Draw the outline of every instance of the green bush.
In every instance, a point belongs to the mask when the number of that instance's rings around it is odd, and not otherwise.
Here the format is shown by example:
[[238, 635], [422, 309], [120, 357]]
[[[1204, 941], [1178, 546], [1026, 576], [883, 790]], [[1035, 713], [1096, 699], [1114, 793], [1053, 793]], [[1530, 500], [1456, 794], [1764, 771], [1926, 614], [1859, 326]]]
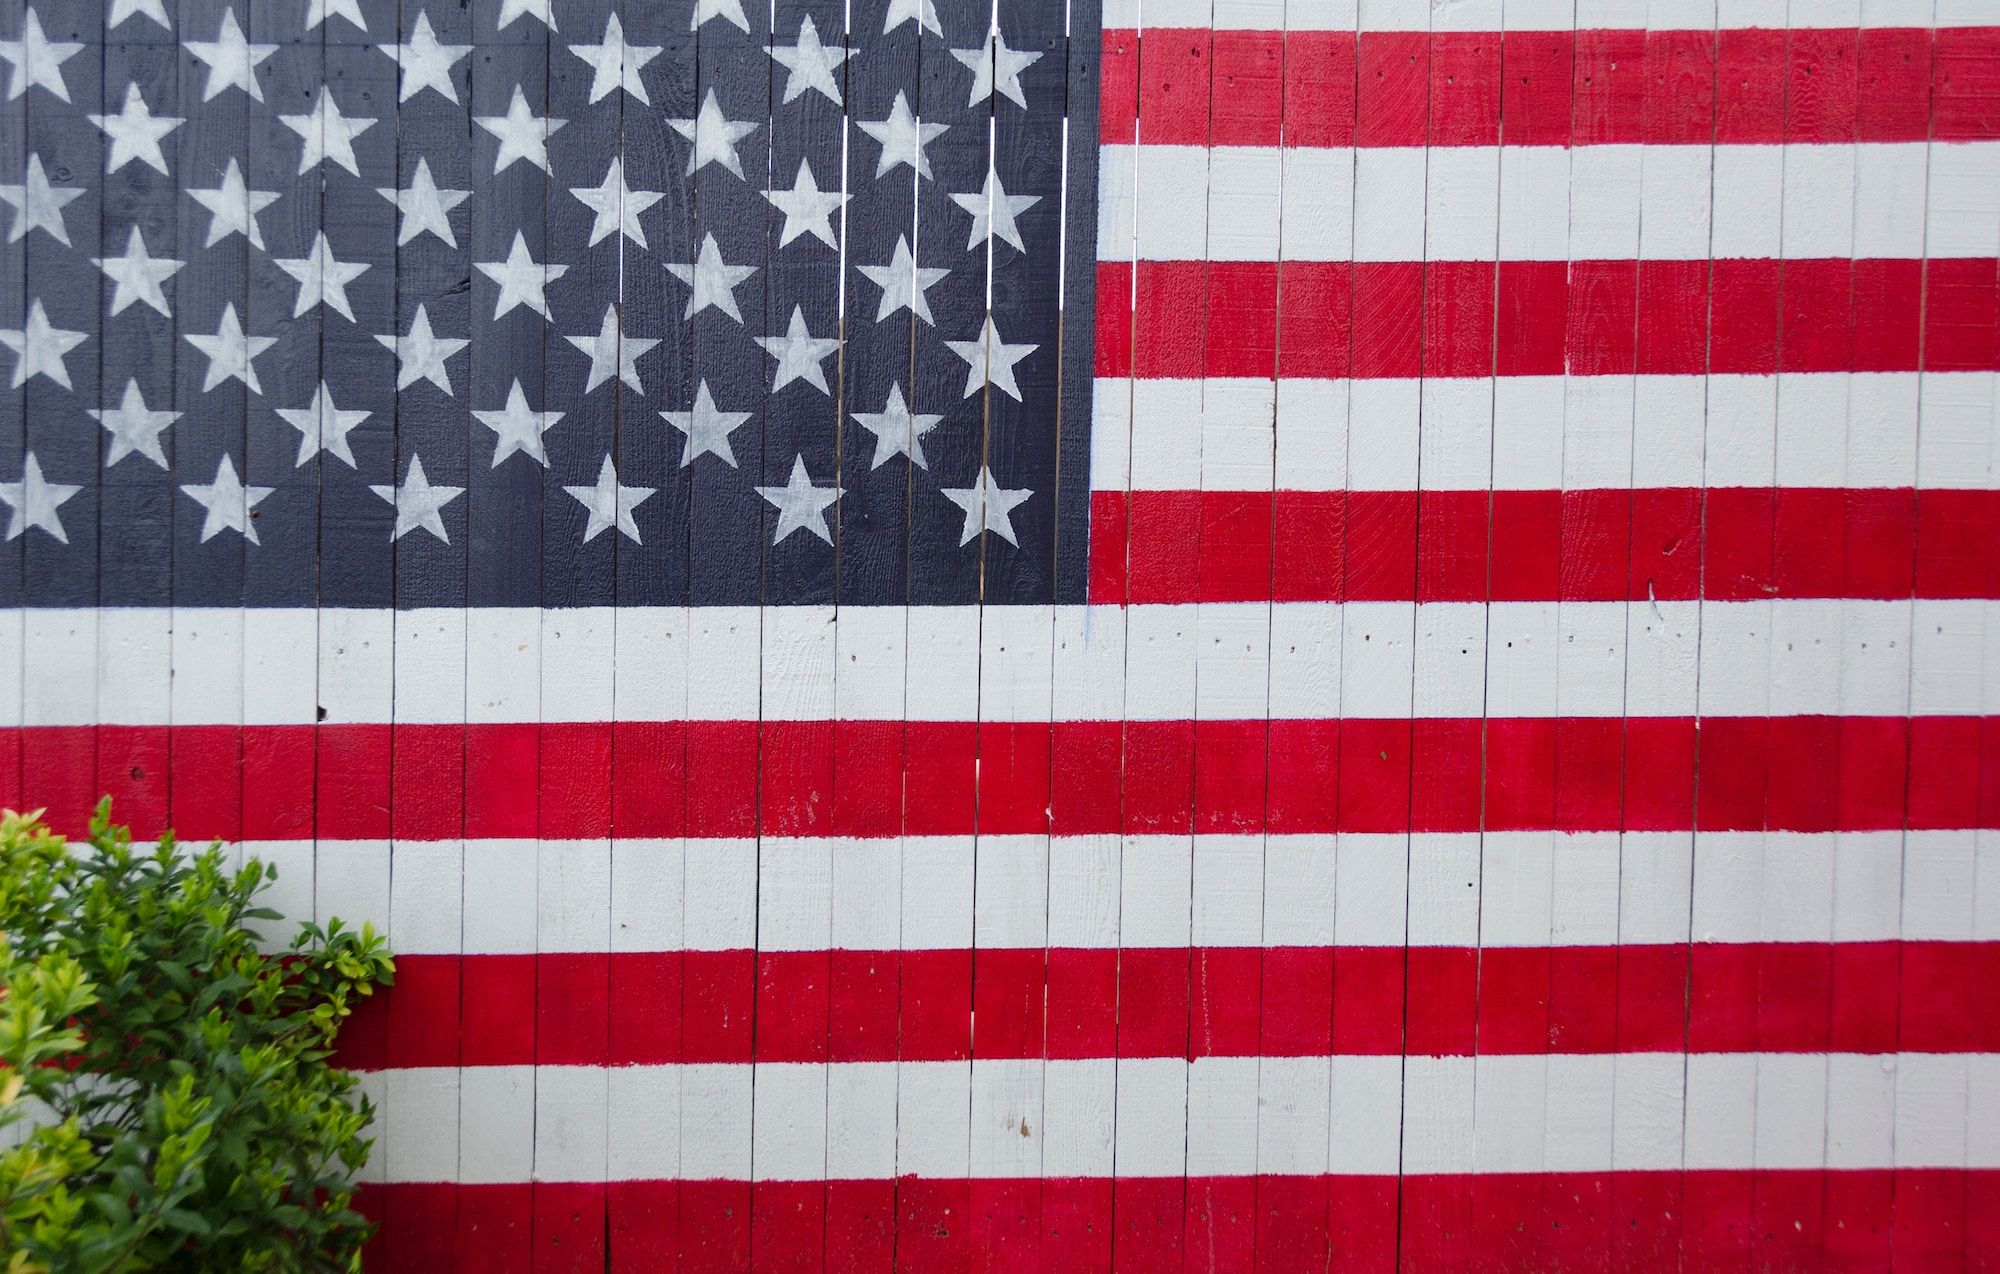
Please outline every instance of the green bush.
[[218, 846], [189, 855], [167, 835], [154, 853], [135, 852], [127, 829], [110, 825], [108, 801], [98, 806], [87, 850], [74, 851], [33, 815], [0, 815], [0, 1121], [13, 1145], [0, 1153], [0, 1248], [8, 1252], [8, 1274], [134, 1271], [357, 1271], [369, 1226], [352, 1208], [354, 1177], [372, 1144], [361, 1136], [373, 1113], [351, 1074], [329, 1063], [331, 1044], [353, 998], [393, 979], [393, 961], [372, 928], [303, 925], [285, 952], [266, 955], [248, 922], [280, 919], [254, 902], [276, 872], [254, 859], [232, 874]]

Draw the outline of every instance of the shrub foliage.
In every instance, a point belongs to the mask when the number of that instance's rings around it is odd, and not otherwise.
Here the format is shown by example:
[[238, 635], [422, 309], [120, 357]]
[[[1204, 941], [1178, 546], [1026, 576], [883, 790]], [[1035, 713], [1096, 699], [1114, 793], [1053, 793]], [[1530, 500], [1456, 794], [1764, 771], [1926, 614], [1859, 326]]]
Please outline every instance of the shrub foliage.
[[354, 1175], [366, 1160], [372, 1110], [349, 1073], [330, 1063], [331, 1042], [353, 999], [392, 979], [393, 961], [372, 928], [302, 925], [286, 950], [266, 953], [251, 925], [280, 919], [255, 901], [276, 870], [253, 859], [233, 872], [219, 846], [188, 854], [167, 834], [154, 852], [133, 848], [128, 829], [110, 824], [108, 801], [98, 806], [88, 846], [74, 849], [31, 814], [0, 816], [0, 1120], [9, 1147], [0, 1153], [0, 1247], [8, 1253], [8, 1271], [358, 1271], [368, 1223], [353, 1208]]

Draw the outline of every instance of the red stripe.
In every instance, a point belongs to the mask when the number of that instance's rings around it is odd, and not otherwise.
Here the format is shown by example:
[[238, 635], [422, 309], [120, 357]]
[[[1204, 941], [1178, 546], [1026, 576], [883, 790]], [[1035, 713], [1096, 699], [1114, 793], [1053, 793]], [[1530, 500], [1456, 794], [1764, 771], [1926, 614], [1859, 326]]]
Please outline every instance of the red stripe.
[[1641, 1052], [2000, 1052], [2000, 1006], [1976, 990], [2000, 978], [2000, 944], [1871, 942], [1506, 948], [1374, 947], [602, 953], [398, 956], [397, 985], [363, 1003], [342, 1033], [342, 1064], [359, 1069], [526, 1064], [603, 1066], [685, 1063], [931, 1061], [1008, 1058], [1519, 1054]]
[[1969, 141], [2000, 137], [2000, 28], [1847, 28], [1810, 30], [1407, 32], [1105, 30], [1100, 135], [1105, 143], [1329, 147], [1645, 144], [1738, 144]]
[[2000, 491], [1800, 488], [1638, 488], [1593, 490], [1395, 491], [1097, 491], [1092, 496], [1091, 601], [1101, 603], [1424, 601], [1589, 601], [1802, 598], [2000, 598]]
[[[164, 825], [170, 792], [228, 790], [257, 768], [260, 800], [242, 815], [220, 806], [176, 829], [189, 839], [742, 836], [901, 835], [1514, 830], [1741, 830], [1844, 831], [2000, 827], [2000, 717], [1793, 717], [1768, 718], [1475, 718], [1017, 723], [709, 722], [281, 727], [82, 727], [39, 727], [22, 730], [26, 772], [52, 776], [28, 795], [62, 832], [82, 831], [95, 793], [110, 793], [121, 816], [147, 836]], [[315, 764], [280, 769], [269, 757], [316, 756]], [[63, 765], [93, 773], [96, 784], [62, 779]], [[205, 803], [174, 800], [177, 812]]]
[[[1768, 374], [1780, 371], [1968, 371], [2000, 368], [2000, 276], [1992, 259], [1727, 259], [1711, 261], [1395, 262], [1292, 261], [1276, 263], [1148, 261], [1128, 262], [1099, 262], [1096, 375], [1147, 378], [1240, 377], [1390, 378], [1626, 374]], [[1186, 315], [1206, 312], [1208, 331], [1231, 331], [1228, 343], [1190, 341]]]
[[1951, 1169], [1763, 1170], [1725, 1171], [1291, 1177], [781, 1182], [630, 1182], [364, 1186], [358, 1206], [385, 1223], [367, 1267], [378, 1273], [452, 1268], [475, 1270], [551, 1269], [632, 1272], [770, 1269], [931, 1270], [978, 1268], [992, 1270], [1141, 1271], [1193, 1269], [1391, 1271], [1605, 1269], [1987, 1269], [2000, 1259], [2000, 1171]]

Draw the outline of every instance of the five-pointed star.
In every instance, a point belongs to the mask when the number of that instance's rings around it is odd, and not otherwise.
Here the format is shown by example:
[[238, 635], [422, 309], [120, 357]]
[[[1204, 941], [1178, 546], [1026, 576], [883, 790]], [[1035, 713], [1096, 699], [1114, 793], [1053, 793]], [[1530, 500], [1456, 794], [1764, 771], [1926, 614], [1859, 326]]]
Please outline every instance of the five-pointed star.
[[447, 214], [471, 196], [469, 191], [442, 190], [437, 186], [425, 159], [421, 156], [410, 187], [400, 191], [394, 188], [377, 188], [378, 194], [396, 204], [401, 218], [397, 243], [400, 247], [425, 232], [433, 233], [451, 248], [458, 247]]
[[226, 9], [214, 41], [184, 41], [184, 45], [192, 55], [209, 67], [203, 101], [211, 100], [230, 87], [239, 87], [260, 103], [264, 100], [253, 69], [276, 52], [278, 45], [248, 42], [231, 9]]
[[276, 414], [302, 434], [295, 467], [302, 467], [323, 450], [348, 464], [350, 468], [358, 467], [347, 435], [371, 414], [368, 410], [342, 410], [336, 406], [328, 386], [323, 380], [306, 408], [276, 409]]
[[593, 335], [569, 336], [565, 338], [576, 348], [590, 357], [591, 365], [585, 392], [592, 392], [614, 375], [637, 394], [644, 392], [634, 361], [661, 342], [656, 339], [642, 339], [621, 335], [616, 305], [609, 305], [606, 310], [599, 333]]
[[71, 42], [52, 42], [47, 39], [37, 14], [31, 7], [26, 13], [21, 39], [9, 41], [0, 40], [0, 57], [13, 65], [7, 100], [20, 99], [31, 85], [41, 86], [65, 102], [71, 101], [60, 68], [61, 64], [82, 50], [84, 44]]
[[183, 267], [183, 261], [150, 257], [138, 225], [130, 228], [125, 253], [119, 257], [93, 258], [93, 262], [115, 283], [110, 313], [115, 316], [137, 301], [143, 301], [164, 316], [171, 317], [171, 310], [160, 285]]
[[5, 503], [12, 510], [6, 535], [10, 541], [21, 536], [29, 527], [39, 527], [64, 544], [69, 543], [58, 514], [59, 507], [82, 489], [80, 485], [59, 484], [46, 481], [36, 456], [30, 452], [25, 455], [23, 477], [20, 482], [0, 483], [0, 503]]
[[922, 177], [929, 178], [932, 174], [924, 146], [949, 129], [950, 125], [919, 122], [911, 111], [904, 94], [899, 89], [888, 118], [878, 122], [856, 121], [859, 127], [882, 146], [875, 175], [878, 179], [899, 164], [911, 164]]
[[966, 488], [941, 488], [941, 493], [959, 507], [965, 515], [960, 542], [961, 546], [972, 541], [983, 530], [992, 531], [1017, 547], [1018, 543], [1010, 518], [1011, 511], [1034, 494], [1031, 489], [1005, 489], [997, 486], [989, 469], [983, 465], [974, 486]]
[[309, 255], [299, 259], [274, 259], [274, 264], [298, 281], [300, 288], [295, 304], [294, 317], [304, 315], [315, 306], [324, 302], [351, 322], [356, 321], [345, 291], [346, 285], [370, 268], [368, 263], [343, 263], [334, 258], [327, 236], [323, 230], [318, 233]]
[[1039, 348], [1038, 344], [1028, 343], [1010, 345], [1004, 343], [989, 313], [980, 336], [968, 341], [945, 341], [946, 346], [970, 365], [964, 397], [971, 397], [989, 382], [1018, 401], [1023, 399], [1013, 374], [1015, 365]]
[[398, 102], [406, 101], [426, 88], [433, 89], [455, 104], [459, 101], [451, 77], [451, 67], [469, 55], [473, 46], [448, 45], [438, 42], [426, 12], [420, 11], [408, 42], [401, 44], [377, 44], [378, 49], [398, 62], [401, 78]]
[[745, 178], [735, 144], [762, 126], [755, 122], [729, 120], [724, 116], [711, 86], [696, 119], [672, 119], [667, 122], [680, 134], [694, 143], [686, 170], [690, 176], [707, 163], [718, 163], [740, 178]]
[[1018, 216], [1041, 200], [1039, 195], [1008, 195], [994, 170], [990, 167], [982, 192], [951, 195], [952, 200], [972, 216], [972, 226], [967, 245], [969, 250], [995, 234], [1021, 252], [1027, 251], [1017, 224]]
[[831, 247], [839, 248], [830, 221], [831, 214], [840, 209], [849, 196], [836, 191], [822, 193], [806, 159], [802, 158], [793, 189], [788, 191], [774, 190], [766, 192], [766, 199], [786, 215], [779, 247], [786, 246], [801, 234], [809, 233]]
[[553, 320], [545, 294], [546, 286], [563, 277], [569, 267], [559, 264], [536, 264], [530, 254], [523, 234], [518, 229], [508, 257], [504, 262], [475, 263], [476, 268], [493, 280], [500, 289], [493, 316], [497, 320], [516, 306], [526, 306], [540, 313], [545, 320]]
[[860, 272], [883, 291], [875, 318], [878, 323], [898, 310], [908, 308], [926, 324], [935, 324], [927, 302], [926, 290], [935, 285], [951, 272], [948, 268], [918, 267], [906, 239], [900, 235], [890, 263], [879, 266], [858, 266]]
[[148, 409], [136, 378], [129, 378], [119, 407], [87, 410], [110, 434], [109, 450], [105, 463], [108, 469], [129, 455], [138, 454], [151, 460], [163, 470], [170, 469], [159, 435], [184, 413], [177, 411]]
[[795, 454], [794, 464], [787, 484], [783, 486], [755, 486], [755, 491], [780, 512], [772, 543], [779, 544], [796, 531], [807, 531], [831, 545], [832, 539], [824, 517], [824, 510], [835, 502], [843, 492], [837, 485], [824, 488], [814, 486], [800, 454]]
[[689, 29], [697, 31], [704, 22], [716, 17], [723, 17], [747, 34], [749, 26], [741, 0], [696, 0]]
[[378, 121], [373, 118], [346, 117], [342, 114], [328, 87], [322, 85], [320, 95], [311, 113], [302, 115], [281, 115], [279, 120], [302, 138], [303, 144], [298, 172], [301, 176], [323, 161], [330, 160], [356, 176], [360, 175], [352, 144], [353, 140]]
[[134, 159], [143, 162], [164, 175], [170, 173], [160, 144], [165, 136], [184, 122], [184, 118], [152, 115], [138, 86], [134, 83], [128, 85], [124, 106], [119, 115], [90, 114], [88, 118], [110, 138], [110, 152], [105, 161], [105, 172], [115, 172]]
[[920, 30], [928, 29], [942, 38], [943, 34], [935, 8], [934, 0], [890, 0], [882, 34], [887, 35], [906, 21], [917, 21]]
[[632, 240], [642, 249], [649, 247], [639, 219], [640, 214], [664, 197], [663, 193], [643, 190], [634, 191], [625, 184], [621, 157], [613, 157], [603, 182], [596, 188], [571, 188], [570, 193], [591, 208], [595, 217], [588, 243], [593, 246], [609, 235], [619, 233]]
[[111, 10], [106, 22], [107, 30], [114, 29], [133, 16], [144, 16], [154, 21], [164, 29], [171, 31], [171, 24], [161, 0], [112, 0]]
[[84, 188], [54, 187], [49, 182], [39, 154], [30, 154], [22, 185], [0, 184], [0, 199], [16, 209], [7, 241], [16, 243], [34, 229], [40, 228], [66, 246], [70, 245], [61, 210], [86, 192]]
[[230, 379], [240, 380], [254, 393], [262, 393], [253, 360], [278, 342], [276, 338], [248, 336], [237, 316], [234, 305], [229, 303], [219, 321], [215, 335], [186, 334], [186, 339], [210, 359], [201, 390], [208, 392]]
[[601, 533], [613, 527], [636, 543], [643, 543], [632, 512], [655, 493], [655, 488], [622, 486], [619, 482], [613, 462], [607, 453], [603, 460], [595, 486], [567, 485], [563, 488], [588, 509], [588, 520], [583, 539], [586, 544]]
[[784, 99], [788, 104], [809, 90], [817, 90], [837, 105], [844, 105], [841, 89], [833, 74], [854, 51], [838, 44], [832, 46], [822, 45], [812, 17], [808, 14], [803, 20], [795, 45], [789, 48], [774, 44], [767, 48], [768, 54], [789, 70]]
[[265, 248], [255, 216], [279, 198], [278, 193], [248, 190], [236, 160], [230, 158], [220, 185], [214, 189], [201, 190], [189, 188], [186, 193], [210, 211], [211, 218], [205, 247], [212, 247], [231, 234], [243, 232], [252, 245], [260, 249]]
[[420, 303], [413, 317], [409, 332], [401, 338], [391, 335], [376, 335], [377, 342], [395, 351], [399, 364], [397, 390], [406, 388], [419, 380], [428, 380], [449, 395], [454, 394], [445, 362], [463, 351], [470, 344], [467, 339], [435, 337], [424, 305]]
[[502, 0], [501, 10], [498, 16], [496, 29], [503, 30], [516, 20], [524, 16], [532, 17], [542, 22], [549, 31], [558, 31], [559, 27], [552, 9], [552, 0]]
[[230, 457], [225, 451], [220, 460], [214, 481], [207, 484], [181, 484], [181, 491], [205, 507], [206, 513], [199, 541], [205, 543], [224, 530], [229, 529], [239, 532], [252, 544], [260, 543], [251, 513], [259, 502], [273, 493], [274, 488], [242, 484]]
[[547, 139], [569, 122], [564, 119], [534, 116], [521, 87], [517, 84], [506, 116], [475, 117], [475, 121], [498, 140], [494, 171], [496, 175], [518, 160], [525, 160], [548, 172]]
[[55, 328], [50, 324], [42, 301], [38, 298], [32, 302], [24, 329], [0, 330], [0, 341], [17, 356], [11, 387], [20, 388], [33, 375], [44, 374], [67, 390], [74, 388], [63, 360], [66, 354], [88, 339], [87, 333]]
[[839, 341], [831, 338], [815, 338], [810, 335], [800, 306], [796, 305], [785, 336], [779, 337], [756, 337], [756, 342], [778, 361], [772, 388], [773, 393], [795, 380], [805, 380], [823, 392], [832, 395], [820, 364], [839, 349]]
[[332, 17], [339, 16], [344, 18], [363, 31], [367, 29], [366, 22], [359, 5], [359, 0], [310, 0], [304, 26], [305, 31], [310, 31]]
[[906, 402], [899, 383], [893, 383], [884, 408], [881, 412], [852, 412], [853, 418], [875, 436], [876, 446], [871, 468], [878, 468], [897, 454], [907, 455], [917, 467], [928, 470], [928, 464], [921, 445], [921, 437], [937, 426], [944, 417], [940, 414], [914, 414]]
[[687, 437], [680, 466], [689, 467], [702, 453], [713, 454], [733, 468], [738, 465], [729, 441], [729, 435], [748, 421], [753, 413], [723, 411], [718, 408], [705, 381], [699, 382], [696, 398], [691, 410], [686, 412], [661, 411], [660, 415], [671, 426]]
[[644, 105], [651, 105], [639, 71], [662, 52], [662, 46], [639, 46], [626, 44], [618, 14], [614, 12], [609, 15], [602, 40], [599, 44], [574, 44], [568, 46], [571, 52], [591, 65], [594, 73], [589, 102], [595, 103], [621, 87]]
[[430, 484], [422, 466], [420, 456], [414, 453], [401, 488], [389, 485], [371, 485], [369, 490], [395, 507], [396, 521], [390, 537], [393, 542], [412, 530], [422, 528], [449, 545], [449, 537], [438, 511], [464, 492], [462, 487]]
[[713, 306], [741, 324], [743, 319], [732, 291], [759, 268], [752, 265], [732, 266], [725, 263], [712, 232], [706, 236], [692, 265], [665, 263], [666, 270], [692, 288], [683, 318], [691, 318], [705, 308]]
[[520, 380], [515, 378], [506, 405], [501, 410], [474, 410], [472, 416], [496, 434], [494, 454], [491, 467], [496, 468], [508, 457], [517, 452], [535, 460], [545, 467], [550, 463], [541, 437], [565, 416], [561, 411], [536, 411], [529, 408]]
[[953, 57], [974, 71], [975, 77], [968, 105], [976, 105], [984, 99], [989, 99], [997, 91], [1025, 109], [1027, 105], [1020, 81], [1020, 73], [1043, 56], [1040, 52], [1010, 51], [997, 27], [990, 30], [985, 45], [979, 49], [951, 49]]

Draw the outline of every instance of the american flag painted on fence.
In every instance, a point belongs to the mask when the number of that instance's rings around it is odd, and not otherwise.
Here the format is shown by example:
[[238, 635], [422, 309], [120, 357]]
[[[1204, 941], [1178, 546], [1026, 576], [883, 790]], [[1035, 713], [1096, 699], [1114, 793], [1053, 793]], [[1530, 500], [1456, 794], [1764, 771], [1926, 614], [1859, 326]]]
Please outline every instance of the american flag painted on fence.
[[398, 983], [343, 1036], [382, 1112], [364, 1205], [383, 1222], [370, 1264], [382, 1270], [1985, 1269], [2000, 1261], [2000, 420], [2000, 10], [1962, 0], [1106, 0], [1098, 6], [952, 0], [460, 0], [8, 0], [0, 9], [6, 354], [0, 796], [75, 829], [101, 791], [142, 834], [165, 824], [275, 860], [289, 913], [374, 920], [399, 953]]

